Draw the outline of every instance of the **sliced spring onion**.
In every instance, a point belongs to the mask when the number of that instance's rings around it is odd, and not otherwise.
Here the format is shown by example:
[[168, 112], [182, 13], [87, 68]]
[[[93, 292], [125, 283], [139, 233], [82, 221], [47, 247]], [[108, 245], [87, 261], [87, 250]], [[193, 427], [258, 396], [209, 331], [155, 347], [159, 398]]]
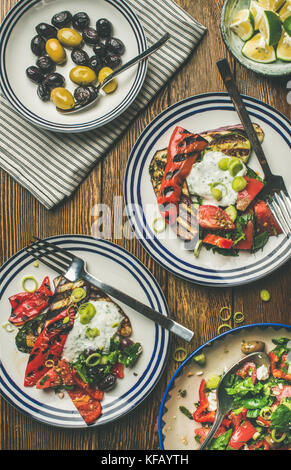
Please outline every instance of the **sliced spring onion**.
[[101, 354], [97, 353], [94, 353], [87, 357], [86, 362], [85, 360], [87, 366], [93, 367], [100, 364], [101, 360]]
[[244, 321], [245, 317], [243, 313], [244, 312], [235, 312], [233, 316], [234, 322], [237, 323], [242, 323]]
[[55, 366], [53, 365], [55, 365], [53, 360], [51, 359], [50, 359], [45, 362], [45, 366], [48, 368], [51, 368]]
[[226, 324], [221, 324], [218, 328], [218, 334], [221, 334], [221, 330], [224, 328], [227, 330], [231, 330], [232, 328], [230, 325]]
[[6, 323], [2, 325], [3, 326], [1, 327], [5, 329], [7, 333], [11, 333], [16, 330], [15, 329], [10, 323]]
[[88, 302], [83, 304], [78, 308], [78, 312], [80, 315], [84, 314], [88, 314], [89, 318], [93, 318], [96, 313], [96, 309], [94, 305], [92, 303]]
[[63, 319], [63, 324], [65, 324], [69, 322], [70, 321], [70, 317], [68, 316]]
[[33, 266], [35, 267], [39, 267], [39, 263], [36, 259], [36, 261], [34, 261]]
[[203, 245], [203, 244], [202, 240], [198, 240], [195, 246], [194, 251], [194, 256], [197, 257], [199, 256], [201, 249]]
[[287, 435], [288, 434], [284, 433], [278, 438], [277, 439], [276, 433], [276, 429], [273, 429], [271, 433], [271, 436], [274, 442], [278, 443], [282, 442], [286, 437]]
[[[179, 347], [175, 349], [173, 359], [177, 362], [182, 362], [186, 359], [187, 355], [187, 353], [186, 349], [182, 347]], [[183, 353], [185, 354], [181, 356], [179, 353]]]
[[261, 290], [260, 294], [261, 300], [266, 302], [269, 301], [271, 296], [270, 295], [269, 291], [264, 289], [265, 290]]
[[261, 408], [260, 415], [263, 419], [268, 420], [270, 419], [273, 412], [271, 408], [270, 407], [266, 407], [262, 409]]
[[161, 233], [166, 229], [167, 225], [165, 221], [162, 217], [158, 217], [153, 220], [152, 227], [155, 233]]
[[86, 297], [86, 290], [84, 288], [80, 287], [73, 289], [73, 290], [71, 294], [71, 298], [72, 302], [76, 302], [75, 303], [79, 302]]
[[[33, 276], [27, 276], [23, 278], [22, 282], [22, 286], [25, 292], [32, 293], [36, 291], [38, 287], [38, 284], [36, 280]], [[26, 284], [29, 281], [33, 281], [35, 285], [35, 287], [31, 290], [27, 289]]]
[[[226, 306], [225, 306], [221, 308], [218, 314], [219, 318], [224, 322], [225, 322], [229, 321], [232, 315], [231, 310], [231, 308]], [[225, 317], [223, 317], [222, 314], [224, 311], [225, 310], [226, 310], [230, 313]]]

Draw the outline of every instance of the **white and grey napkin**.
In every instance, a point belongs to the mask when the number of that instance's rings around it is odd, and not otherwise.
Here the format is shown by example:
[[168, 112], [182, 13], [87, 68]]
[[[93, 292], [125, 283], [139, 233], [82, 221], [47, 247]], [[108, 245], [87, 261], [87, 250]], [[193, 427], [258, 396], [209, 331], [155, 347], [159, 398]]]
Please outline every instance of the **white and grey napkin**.
[[51, 209], [73, 193], [92, 168], [108, 151], [137, 115], [152, 99], [175, 72], [186, 60], [200, 41], [206, 29], [176, 4], [171, 0], [127, 0], [127, 2], [137, 14], [144, 28], [149, 45], [155, 42], [166, 32], [171, 33], [171, 38], [162, 49], [149, 58], [148, 71], [142, 90], [131, 106], [118, 118], [111, 123], [98, 129], [81, 134], [64, 134], [54, 133], [32, 126], [15, 112], [6, 99], [0, 96], [0, 166], [6, 171], [18, 182], [32, 193], [47, 209]]

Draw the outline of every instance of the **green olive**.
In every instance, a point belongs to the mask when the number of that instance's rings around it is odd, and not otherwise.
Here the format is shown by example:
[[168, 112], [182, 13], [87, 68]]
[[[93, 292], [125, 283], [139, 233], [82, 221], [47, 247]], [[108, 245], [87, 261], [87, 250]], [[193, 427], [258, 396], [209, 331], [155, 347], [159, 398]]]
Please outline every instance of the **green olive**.
[[83, 66], [75, 66], [70, 72], [70, 79], [75, 83], [79, 85], [88, 85], [96, 81], [97, 77], [96, 73], [91, 69], [89, 67]]
[[64, 63], [66, 60], [66, 53], [63, 47], [60, 43], [56, 38], [50, 38], [46, 43], [46, 51], [49, 56], [55, 63], [60, 64]]
[[225, 157], [226, 158], [221, 158], [218, 163], [218, 167], [222, 170], [224, 171], [228, 170], [229, 165], [230, 161], [230, 159]]
[[57, 36], [59, 42], [65, 46], [70, 47], [75, 47], [79, 46], [82, 42], [83, 39], [81, 35], [75, 30], [71, 28], [63, 28], [58, 31]]
[[240, 176], [236, 176], [233, 180], [232, 185], [232, 189], [237, 192], [239, 192], [246, 188], [247, 183], [246, 179], [244, 177]]
[[[114, 71], [109, 67], [104, 67], [99, 71], [98, 78], [99, 83], [101, 83]], [[108, 94], [113, 92], [116, 90], [117, 86], [117, 81], [116, 79], [112, 79], [108, 84], [103, 87], [103, 91]]]
[[70, 91], [62, 87], [58, 87], [58, 88], [53, 89], [51, 93], [51, 99], [56, 106], [61, 109], [65, 110], [74, 108], [75, 105], [75, 101], [73, 96]]
[[237, 175], [243, 168], [243, 166], [239, 158], [234, 157], [230, 160], [229, 165], [229, 172], [233, 177]]

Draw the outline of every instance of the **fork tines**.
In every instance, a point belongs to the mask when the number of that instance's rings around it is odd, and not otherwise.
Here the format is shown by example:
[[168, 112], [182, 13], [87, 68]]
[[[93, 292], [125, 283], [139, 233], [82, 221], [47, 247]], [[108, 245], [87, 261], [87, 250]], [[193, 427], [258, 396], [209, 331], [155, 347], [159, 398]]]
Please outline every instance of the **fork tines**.
[[32, 237], [37, 241], [32, 241], [25, 249], [28, 253], [36, 259], [42, 262], [50, 268], [63, 275], [69, 268], [71, 264], [73, 259], [73, 255], [69, 252], [50, 242], [40, 239], [36, 237]]
[[286, 237], [289, 238], [291, 234], [291, 201], [289, 195], [282, 190], [278, 193], [274, 193], [271, 199], [269, 199], [268, 204], [273, 214], [283, 231]]

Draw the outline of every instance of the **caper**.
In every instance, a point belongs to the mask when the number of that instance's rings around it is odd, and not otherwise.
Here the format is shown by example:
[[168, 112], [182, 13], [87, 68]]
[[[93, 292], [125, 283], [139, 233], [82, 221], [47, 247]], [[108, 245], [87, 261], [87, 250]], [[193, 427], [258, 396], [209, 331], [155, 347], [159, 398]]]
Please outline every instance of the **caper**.
[[120, 66], [122, 61], [119, 55], [115, 54], [107, 54], [103, 59], [103, 65], [112, 68], [110, 69], [114, 69]]
[[68, 27], [71, 25], [72, 21], [72, 14], [68, 11], [63, 11], [54, 15], [51, 21], [51, 22], [55, 27], [60, 29], [61, 28]]
[[49, 24], [45, 23], [40, 23], [40, 24], [36, 26], [36, 31], [38, 34], [39, 35], [46, 39], [55, 38], [57, 37], [57, 29], [53, 26]]
[[89, 60], [89, 64], [87, 65], [95, 71], [95, 72], [99, 72], [99, 71], [102, 67], [102, 59], [97, 56], [92, 56]]
[[86, 44], [92, 45], [96, 45], [98, 42], [98, 34], [96, 30], [94, 28], [90, 27], [87, 27], [83, 30], [82, 35], [83, 39]]
[[31, 49], [34, 55], [41, 56], [45, 51], [45, 46], [46, 42], [45, 41], [40, 35], [35, 35], [31, 41]]
[[116, 54], [121, 55], [124, 53], [125, 49], [125, 47], [123, 43], [120, 39], [114, 38], [110, 38], [106, 40], [105, 45], [107, 51], [113, 54]]
[[93, 49], [94, 53], [97, 57], [103, 58], [106, 54], [106, 49], [105, 44], [104, 44], [100, 42], [98, 44], [94, 45]]
[[87, 85], [93, 83], [97, 78], [96, 74], [91, 68], [84, 66], [76, 66], [71, 70], [70, 75], [70, 79], [75, 83], [79, 85]]
[[80, 46], [82, 42], [82, 37], [80, 33], [75, 30], [71, 28], [63, 28], [58, 31], [57, 39], [58, 37], [59, 42], [65, 46], [69, 47], [73, 47]]
[[88, 65], [89, 61], [89, 57], [87, 53], [87, 52], [80, 48], [75, 48], [72, 50], [71, 57], [73, 62], [78, 65], [82, 65], [84, 66]]
[[[66, 109], [70, 109], [74, 108], [75, 104], [75, 101], [73, 96], [70, 91], [62, 87], [57, 87], [59, 88], [54, 88], [51, 92], [51, 99], [53, 102], [58, 108], [66, 110]], [[81, 317], [80, 320], [81, 322]]]
[[81, 105], [85, 105], [89, 103], [94, 100], [97, 96], [97, 88], [91, 85], [86, 87], [82, 86], [77, 87], [74, 92], [74, 97], [77, 103]]
[[109, 38], [112, 34], [112, 25], [109, 20], [108, 20], [105, 18], [100, 18], [96, 23], [96, 28], [98, 33], [101, 38]]
[[66, 60], [66, 53], [63, 47], [57, 39], [54, 38], [50, 38], [46, 43], [46, 51], [49, 56], [55, 63], [60, 64], [64, 63]]
[[46, 86], [42, 83], [38, 85], [37, 92], [37, 93], [39, 97], [42, 101], [49, 101], [50, 99], [51, 90]]
[[54, 62], [50, 57], [46, 56], [42, 56], [40, 57], [39, 57], [36, 63], [37, 67], [39, 67], [44, 74], [50, 73], [55, 71], [56, 70], [56, 66]]
[[51, 90], [58, 87], [64, 87], [65, 83], [65, 79], [61, 74], [57, 73], [51, 73], [46, 76], [43, 82], [43, 84], [49, 88]]
[[[108, 67], [104, 67], [99, 71], [98, 78], [99, 83], [101, 83], [114, 71]], [[108, 94], [113, 92], [116, 90], [117, 86], [117, 81], [114, 77], [108, 84], [103, 87], [103, 91]]]
[[90, 21], [89, 16], [84, 12], [80, 12], [76, 14], [73, 17], [72, 24], [73, 22], [73, 27], [79, 31], [82, 31], [89, 25]]
[[31, 66], [26, 69], [26, 74], [29, 79], [38, 84], [42, 82], [44, 78], [44, 75], [42, 71], [38, 67], [34, 66]]

